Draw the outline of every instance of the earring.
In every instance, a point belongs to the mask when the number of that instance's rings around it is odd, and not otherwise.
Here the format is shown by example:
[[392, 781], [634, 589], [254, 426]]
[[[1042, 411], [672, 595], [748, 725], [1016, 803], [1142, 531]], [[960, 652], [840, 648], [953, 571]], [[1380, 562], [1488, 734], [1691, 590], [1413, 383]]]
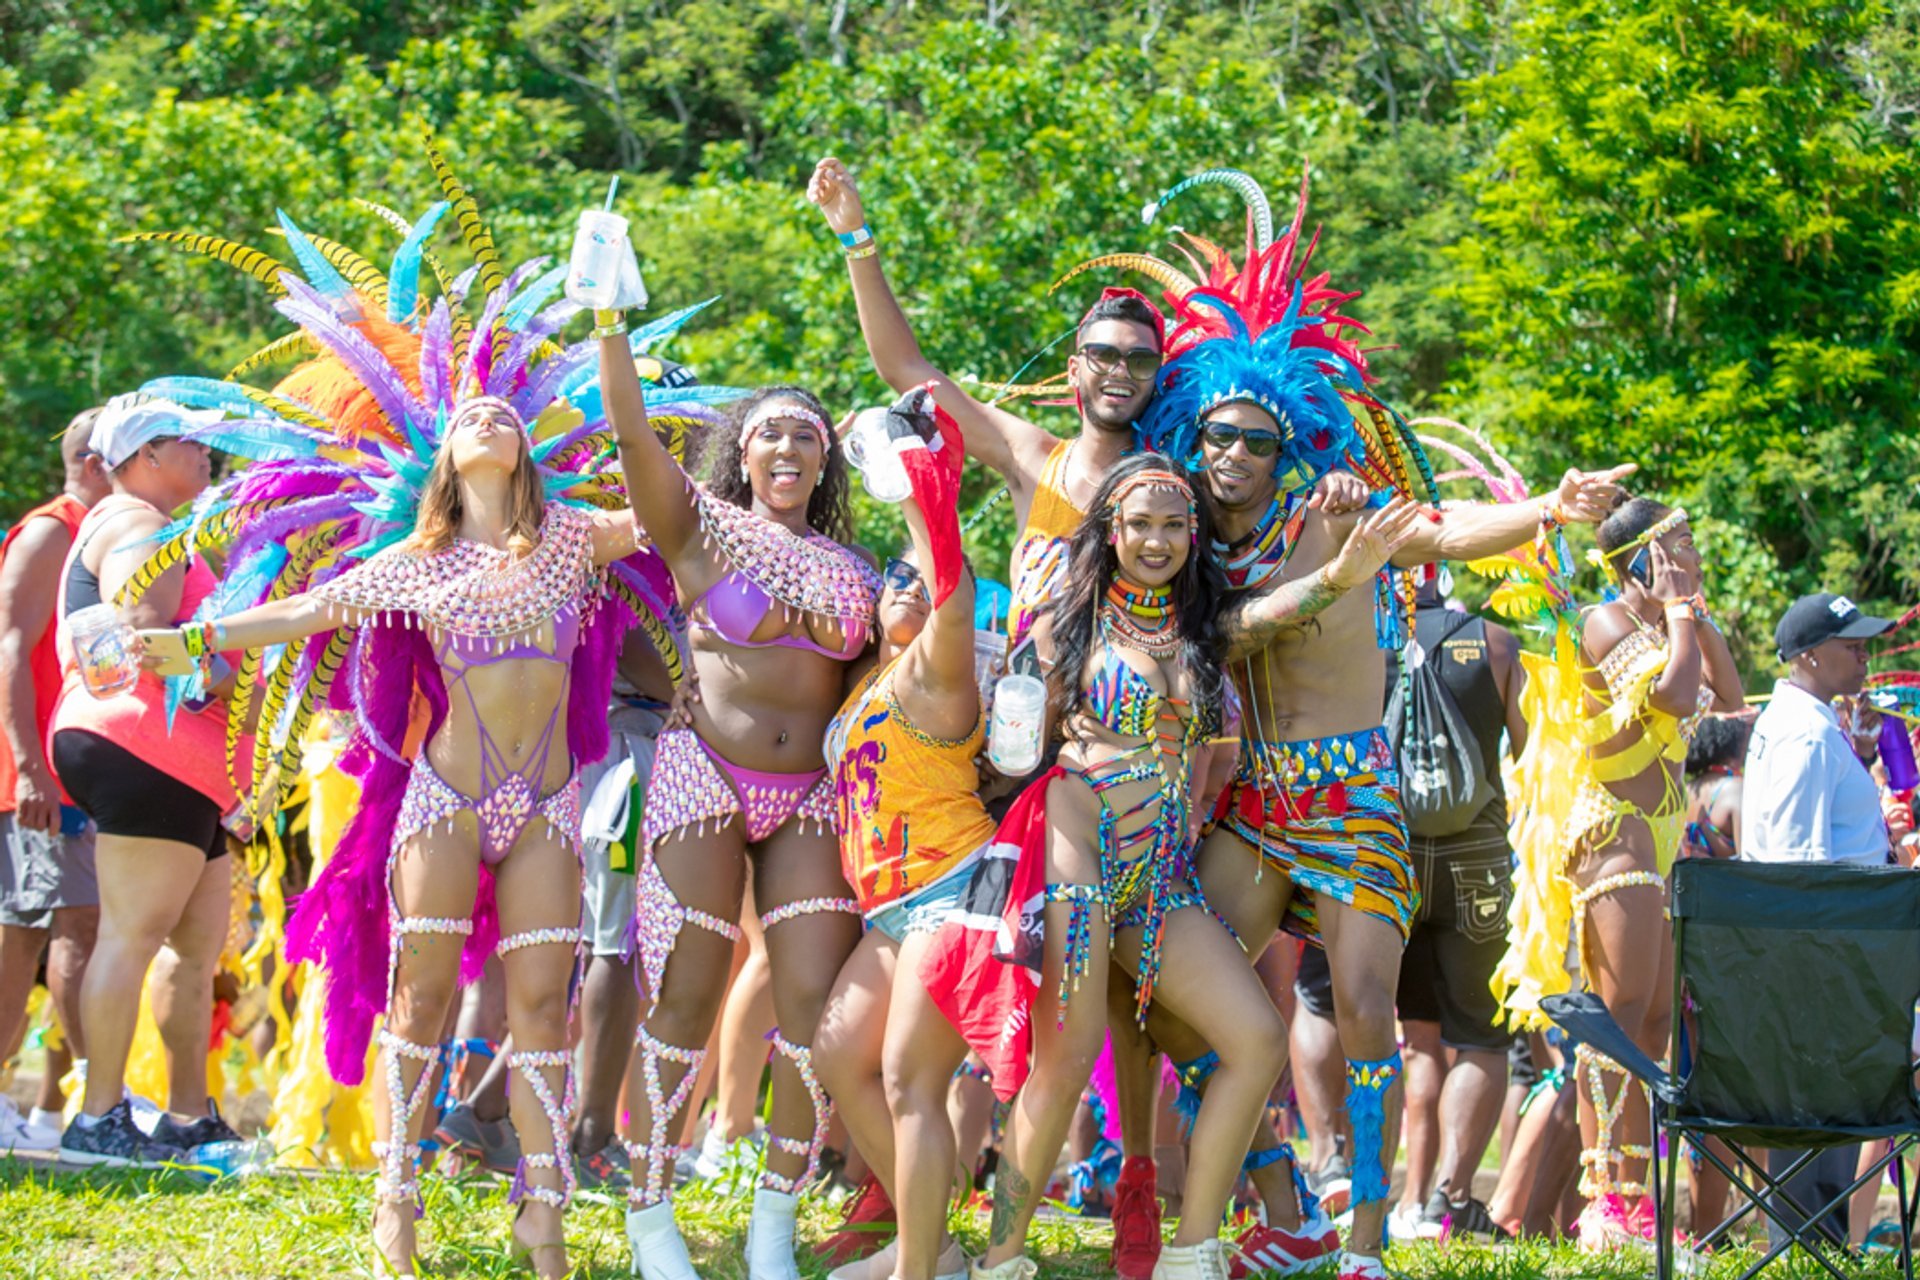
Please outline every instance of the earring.
[[740, 466], [740, 479], [744, 482], [749, 480], [749, 469], [747, 464], [743, 461]]
[[1809, 662], [1811, 666], [1817, 668], [1819, 664], [1817, 658], [1810, 655], [1809, 658]]

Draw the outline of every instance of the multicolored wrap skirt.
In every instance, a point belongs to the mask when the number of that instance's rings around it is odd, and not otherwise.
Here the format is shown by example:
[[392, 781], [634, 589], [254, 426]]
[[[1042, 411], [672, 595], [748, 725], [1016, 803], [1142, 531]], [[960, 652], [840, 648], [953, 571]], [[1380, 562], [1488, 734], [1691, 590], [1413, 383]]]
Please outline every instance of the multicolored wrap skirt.
[[1317, 901], [1323, 896], [1395, 925], [1405, 940], [1418, 907], [1420, 892], [1408, 849], [1408, 832], [1401, 804], [1398, 764], [1383, 728], [1296, 742], [1245, 741], [1238, 771], [1218, 801], [1213, 820], [1259, 852], [1267, 865], [1288, 875], [1295, 887], [1282, 928], [1318, 942]]

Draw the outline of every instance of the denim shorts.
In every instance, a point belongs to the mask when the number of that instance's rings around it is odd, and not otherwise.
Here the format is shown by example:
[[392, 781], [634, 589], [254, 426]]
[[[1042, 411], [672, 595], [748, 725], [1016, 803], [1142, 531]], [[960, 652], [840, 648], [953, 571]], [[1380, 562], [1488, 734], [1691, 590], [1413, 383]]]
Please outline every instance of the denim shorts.
[[867, 916], [867, 926], [898, 943], [910, 935], [937, 931], [951, 910], [963, 898], [972, 878], [975, 861], [971, 860], [930, 884], [905, 897], [893, 901]]

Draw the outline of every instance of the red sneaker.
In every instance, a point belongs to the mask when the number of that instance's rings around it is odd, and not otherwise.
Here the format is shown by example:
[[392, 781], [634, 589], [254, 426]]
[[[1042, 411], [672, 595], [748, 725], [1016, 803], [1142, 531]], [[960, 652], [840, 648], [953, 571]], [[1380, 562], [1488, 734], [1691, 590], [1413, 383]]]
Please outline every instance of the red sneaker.
[[1332, 1222], [1322, 1214], [1303, 1224], [1297, 1233], [1278, 1228], [1259, 1224], [1251, 1225], [1236, 1239], [1229, 1271], [1230, 1280], [1239, 1280], [1256, 1273], [1289, 1275], [1315, 1268], [1340, 1250], [1340, 1237]]
[[1151, 1280], [1162, 1247], [1160, 1206], [1156, 1195], [1157, 1173], [1152, 1157], [1138, 1156], [1126, 1159], [1117, 1180], [1111, 1214], [1113, 1237], [1110, 1264], [1119, 1280]]
[[830, 1269], [877, 1253], [897, 1232], [897, 1212], [877, 1180], [870, 1174], [847, 1203], [842, 1229], [813, 1246], [813, 1253]]

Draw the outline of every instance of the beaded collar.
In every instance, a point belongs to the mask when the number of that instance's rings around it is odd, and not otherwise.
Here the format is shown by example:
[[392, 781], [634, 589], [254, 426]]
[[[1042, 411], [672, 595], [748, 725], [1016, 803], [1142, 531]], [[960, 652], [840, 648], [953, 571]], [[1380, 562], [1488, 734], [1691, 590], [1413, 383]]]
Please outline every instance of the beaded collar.
[[599, 587], [602, 578], [591, 561], [592, 517], [552, 500], [543, 514], [538, 545], [526, 556], [462, 538], [443, 551], [423, 555], [402, 545], [389, 548], [344, 574], [314, 588], [313, 595], [340, 611], [371, 612], [362, 622], [387, 623], [397, 614], [407, 621], [418, 619], [441, 633], [492, 640], [534, 642], [545, 622], [562, 608]]
[[1284, 506], [1278, 497], [1274, 498], [1252, 533], [1242, 540], [1231, 545], [1212, 540], [1212, 553], [1224, 571], [1229, 590], [1250, 590], [1263, 586], [1286, 564], [1304, 521], [1306, 509], [1299, 501], [1298, 494], [1286, 494]]
[[694, 489], [704, 545], [717, 551], [730, 568], [748, 578], [770, 598], [784, 606], [833, 620], [843, 627], [872, 620], [880, 589], [880, 577], [866, 562], [826, 536], [811, 532], [803, 537], [765, 517], [712, 496], [704, 488]]

